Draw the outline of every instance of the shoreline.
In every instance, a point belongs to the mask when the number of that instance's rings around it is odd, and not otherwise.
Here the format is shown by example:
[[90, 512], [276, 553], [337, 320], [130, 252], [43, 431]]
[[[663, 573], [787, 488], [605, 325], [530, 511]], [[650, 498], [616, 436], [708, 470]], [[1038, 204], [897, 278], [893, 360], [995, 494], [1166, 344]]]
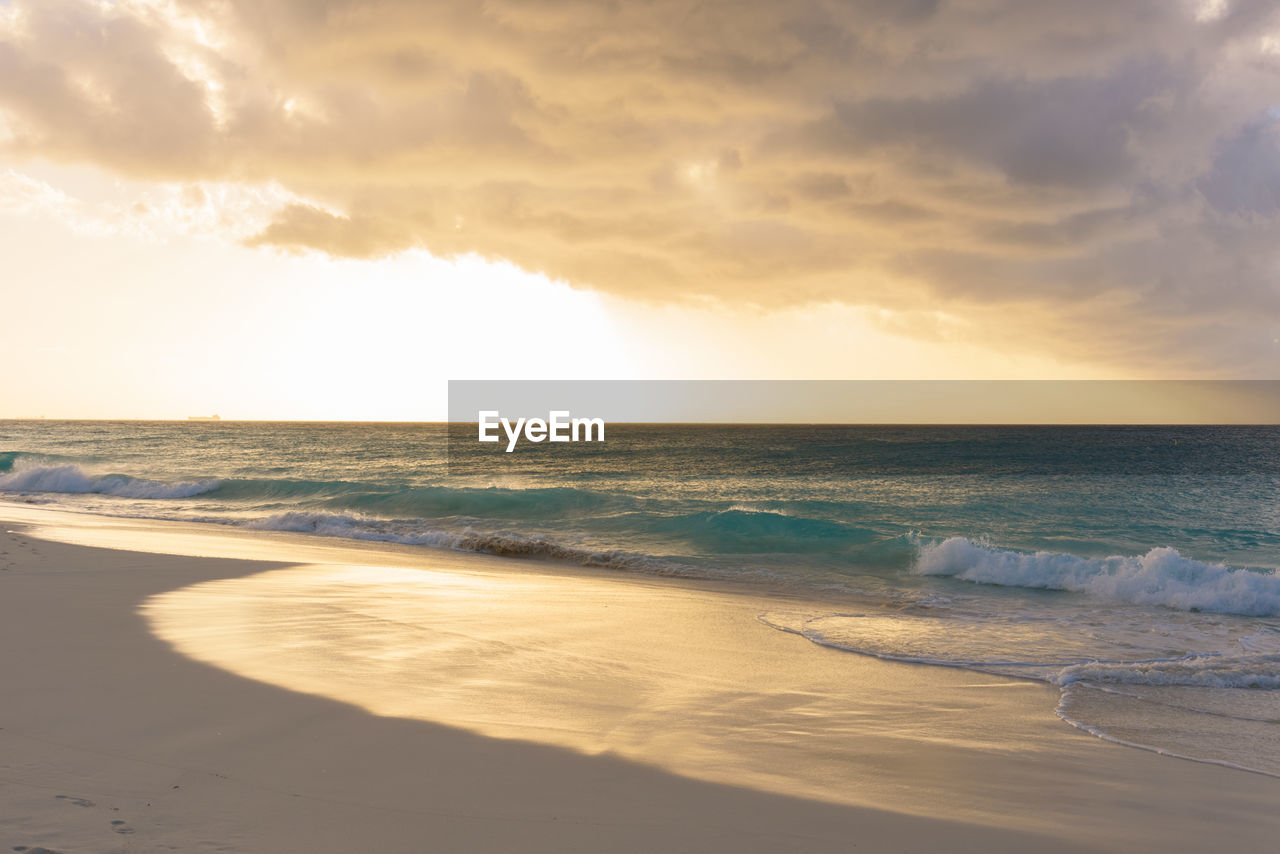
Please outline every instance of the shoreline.
[[[982, 703], [1039, 717], [1028, 725], [1032, 742], [1011, 745], [1008, 757], [921, 737], [850, 736], [873, 761], [847, 767], [852, 794], [868, 803], [833, 803], [694, 778], [623, 757], [607, 746], [595, 755], [520, 738], [497, 738], [427, 720], [374, 714], [353, 704], [255, 681], [179, 654], [150, 631], [138, 611], [161, 594], [303, 570], [317, 555], [279, 538], [270, 548], [298, 553], [294, 562], [180, 556], [70, 545], [6, 531], [0, 545], [3, 678], [12, 689], [0, 715], [0, 739], [9, 763], [0, 786], [2, 842], [57, 851], [148, 850], [312, 851], [387, 850], [561, 851], [566, 850], [846, 850], [855, 844], [870, 850], [1129, 850], [1157, 843], [1164, 850], [1202, 850], [1208, 843], [1243, 851], [1266, 850], [1277, 827], [1270, 815], [1280, 784], [1268, 778], [1107, 744], [1055, 720], [1052, 707], [986, 683]], [[968, 696], [958, 686], [974, 677], [821, 649], [762, 626], [761, 647], [803, 654], [869, 681], [906, 684], [873, 712], [885, 719], [913, 711], [884, 705], [911, 695], [952, 706]], [[957, 800], [984, 786], [1007, 801], [990, 803], [987, 817], [937, 818], [949, 805], [912, 803], [909, 790], [895, 809], [867, 805], [895, 793], [876, 790], [878, 777], [927, 778], [950, 779]], [[489, 573], [527, 580], [549, 574], [525, 562], [472, 556], [400, 555], [388, 549], [388, 562], [416, 561], [421, 569]], [[552, 574], [585, 596], [600, 575], [616, 592], [665, 588], [675, 608], [697, 599], [696, 585], [573, 569]], [[1017, 786], [1000, 789], [999, 775], [1017, 771]], [[638, 647], [657, 636], [630, 640]]]

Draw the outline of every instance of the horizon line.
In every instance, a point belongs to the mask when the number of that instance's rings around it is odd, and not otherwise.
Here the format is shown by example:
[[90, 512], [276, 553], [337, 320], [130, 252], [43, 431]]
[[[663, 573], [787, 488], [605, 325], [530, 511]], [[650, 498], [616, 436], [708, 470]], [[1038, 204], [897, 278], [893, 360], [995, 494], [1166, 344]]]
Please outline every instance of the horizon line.
[[[606, 424], [618, 426], [777, 426], [874, 427], [1280, 427], [1280, 421], [1082, 421], [1077, 422], [1047, 421], [815, 421], [794, 420], [704, 421], [652, 421], [606, 420]], [[227, 424], [289, 424], [344, 425], [379, 424], [432, 426], [479, 425], [473, 420], [328, 419], [232, 418], [221, 418], [215, 421], [184, 418], [84, 417], [28, 417], [0, 417], [0, 422], [43, 423], [69, 423], [88, 422], [111, 423], [179, 423], [202, 427]]]

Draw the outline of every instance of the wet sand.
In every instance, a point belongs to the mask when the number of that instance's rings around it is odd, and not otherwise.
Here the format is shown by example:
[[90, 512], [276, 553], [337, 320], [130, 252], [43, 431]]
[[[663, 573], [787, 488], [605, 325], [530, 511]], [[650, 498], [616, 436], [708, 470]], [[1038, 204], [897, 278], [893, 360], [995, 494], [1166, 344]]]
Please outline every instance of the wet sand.
[[[8, 849], [79, 851], [885, 851], [1270, 850], [1280, 781], [1106, 744], [1055, 720], [1047, 688], [823, 650], [756, 622], [756, 593], [428, 550], [331, 547], [291, 537], [235, 538], [197, 526], [117, 522], [5, 505], [0, 560], [0, 840]], [[52, 542], [49, 537], [187, 552], [175, 555]], [[386, 610], [398, 601], [412, 619], [398, 625]], [[256, 553], [274, 561], [191, 556]], [[487, 591], [496, 608], [477, 611]], [[844, 692], [838, 703], [814, 689]]]

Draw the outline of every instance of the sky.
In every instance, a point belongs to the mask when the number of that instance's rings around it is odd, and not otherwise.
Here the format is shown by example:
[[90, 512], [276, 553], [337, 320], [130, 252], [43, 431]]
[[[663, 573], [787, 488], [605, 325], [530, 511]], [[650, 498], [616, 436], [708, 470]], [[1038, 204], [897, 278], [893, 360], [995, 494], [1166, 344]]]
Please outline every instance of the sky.
[[337, 0], [0, 0], [0, 286], [9, 369], [0, 381], [0, 417], [185, 417], [421, 420], [443, 417], [447, 379], [1255, 379], [1280, 377], [1280, 13], [1275, 0], [847, 0], [413, 2]]

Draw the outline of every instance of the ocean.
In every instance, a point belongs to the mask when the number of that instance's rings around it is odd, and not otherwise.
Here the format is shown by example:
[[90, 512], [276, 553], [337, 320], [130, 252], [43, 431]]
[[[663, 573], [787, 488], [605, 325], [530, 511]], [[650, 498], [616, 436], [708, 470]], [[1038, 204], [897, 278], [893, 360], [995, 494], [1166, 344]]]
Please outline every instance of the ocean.
[[775, 591], [778, 607], [759, 614], [760, 624], [851, 653], [1041, 681], [1058, 687], [1057, 715], [1067, 723], [1118, 743], [1277, 776], [1280, 768], [1280, 427], [970, 427], [782, 425], [609, 425], [605, 443], [522, 445], [511, 455], [471, 441], [473, 429], [432, 424], [0, 421], [0, 497], [97, 514], [210, 523], [248, 530], [282, 531], [503, 555]]

